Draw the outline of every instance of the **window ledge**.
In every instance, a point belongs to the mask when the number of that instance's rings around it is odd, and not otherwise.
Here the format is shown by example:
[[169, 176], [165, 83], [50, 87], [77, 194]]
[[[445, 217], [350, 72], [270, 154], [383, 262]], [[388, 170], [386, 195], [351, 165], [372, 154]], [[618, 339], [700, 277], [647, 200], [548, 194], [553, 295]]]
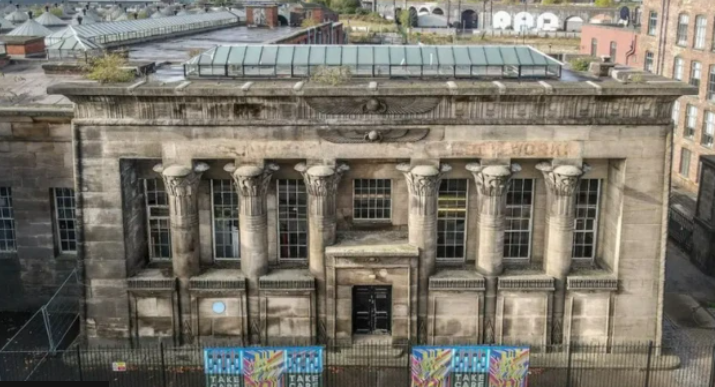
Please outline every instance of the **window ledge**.
[[76, 253], [61, 253], [57, 255], [56, 254], [55, 259], [58, 261], [75, 261], [79, 258], [78, 257]]
[[0, 260], [9, 259], [17, 259], [18, 257], [16, 250], [11, 252], [0, 252]]
[[353, 219], [352, 223], [357, 224], [363, 225], [370, 224], [390, 224], [392, 223], [392, 219]]

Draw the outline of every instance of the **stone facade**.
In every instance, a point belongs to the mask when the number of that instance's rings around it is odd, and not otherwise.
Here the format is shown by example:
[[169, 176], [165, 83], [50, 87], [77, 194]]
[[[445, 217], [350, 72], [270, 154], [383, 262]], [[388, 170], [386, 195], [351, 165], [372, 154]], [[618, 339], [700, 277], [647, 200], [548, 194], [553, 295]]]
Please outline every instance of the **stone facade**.
[[[715, 81], [713, 74], [715, 70], [715, 35], [713, 23], [715, 12], [715, 3], [707, 0], [678, 1], [673, 0], [644, 0], [638, 54], [644, 66], [646, 54], [653, 54], [653, 73], [674, 79], [676, 58], [682, 59], [681, 81], [690, 82], [692, 75], [692, 67], [695, 60], [701, 64], [701, 72], [698, 95], [682, 97], [678, 102], [678, 112], [674, 112], [674, 142], [673, 183], [691, 192], [697, 192], [699, 175], [701, 167], [699, 161], [701, 155], [714, 155], [713, 142], [707, 132], [706, 114], [713, 111], [715, 99], [715, 82], [711, 88], [710, 83]], [[683, 40], [678, 38], [678, 22], [680, 15], [687, 16], [688, 22], [684, 29], [686, 33]], [[697, 116], [688, 123], [687, 106], [692, 106]], [[699, 29], [696, 24], [698, 16], [705, 19], [704, 29]], [[649, 28], [649, 19], [653, 13], [654, 27]], [[687, 151], [683, 157], [683, 150]]]
[[36, 309], [43, 304], [76, 266], [76, 254], [61, 252], [56, 242], [56, 215], [53, 202], [53, 188], [74, 188], [74, 169], [70, 122], [72, 117], [71, 109], [53, 108], [34, 108], [27, 110], [5, 107], [0, 110], [0, 186], [11, 188], [15, 240], [14, 247], [0, 250], [0, 303], [2, 310], [18, 310], [23, 311]]
[[[627, 341], [660, 340], [670, 141], [670, 114], [673, 100], [694, 90], [677, 83], [647, 82], [627, 84], [611, 78], [592, 82], [529, 81], [521, 82], [424, 81], [417, 86], [406, 81], [357, 82], [330, 88], [309, 82], [257, 81], [218, 89], [205, 81], [108, 87], [67, 84], [51, 87], [49, 92], [66, 95], [77, 104], [73, 121], [81, 239], [78, 247], [88, 292], [83, 331], [92, 343], [162, 340], [181, 342], [224, 338], [254, 342], [306, 342], [328, 339], [350, 342], [356, 338], [360, 309], [355, 289], [389, 289], [369, 296], [383, 308], [370, 315], [372, 331], [397, 342], [416, 340], [433, 343], [615, 343]], [[529, 253], [519, 260], [507, 256], [514, 227], [513, 184], [531, 184], [526, 243]], [[147, 179], [164, 183], [167, 201], [163, 214], [170, 240], [166, 251], [159, 251], [151, 212], [141, 206], [152, 193], [145, 186]], [[463, 196], [463, 238], [454, 247], [462, 252], [445, 260], [444, 245], [450, 240], [444, 214], [453, 212], [445, 203]], [[233, 237], [241, 259], [227, 259], [216, 252], [228, 236], [217, 234], [217, 220], [227, 210], [239, 225]], [[216, 180], [234, 183], [235, 203], [219, 211]], [[585, 241], [573, 236], [585, 228], [586, 217], [590, 223], [593, 249], [588, 258], [572, 256]], [[362, 192], [357, 187], [379, 181], [383, 191]], [[462, 182], [466, 188], [458, 194], [448, 193], [449, 182]], [[390, 201], [377, 216], [377, 198]]]

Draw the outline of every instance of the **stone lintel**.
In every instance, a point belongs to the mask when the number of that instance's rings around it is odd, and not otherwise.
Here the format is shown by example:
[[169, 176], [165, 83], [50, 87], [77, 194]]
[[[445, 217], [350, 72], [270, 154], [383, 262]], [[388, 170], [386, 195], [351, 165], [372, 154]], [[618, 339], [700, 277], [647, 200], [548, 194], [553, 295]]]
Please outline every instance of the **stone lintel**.
[[332, 246], [326, 248], [326, 255], [334, 257], [353, 257], [357, 258], [382, 257], [400, 257], [415, 258], [419, 257], [419, 248], [408, 244], [386, 244], [384, 245], [363, 245], [341, 246]]
[[571, 276], [567, 277], [567, 290], [585, 290], [608, 291], [618, 291], [618, 279], [610, 276], [596, 275], [591, 276]]
[[259, 278], [259, 289], [262, 291], [290, 291], [294, 290], [301, 291], [315, 291], [315, 278], [310, 274], [309, 270], [301, 269], [285, 269], [281, 270], [275, 270], [268, 274]]
[[498, 290], [517, 291], [545, 291], [549, 292], [555, 290], [554, 278], [546, 275], [517, 275], [513, 276], [503, 276], [498, 279]]
[[485, 278], [472, 269], [449, 269], [445, 270], [441, 270], [429, 278], [429, 290], [460, 291], [470, 291], [481, 292], [485, 291], [486, 287]]
[[199, 290], [229, 290], [245, 292], [246, 288], [246, 283], [245, 278], [240, 270], [232, 269], [210, 269], [198, 275], [190, 278], [190, 290], [194, 291]]
[[176, 286], [175, 278], [171, 277], [168, 270], [156, 269], [145, 269], [140, 272], [134, 277], [127, 278], [127, 287], [128, 291], [174, 291]]

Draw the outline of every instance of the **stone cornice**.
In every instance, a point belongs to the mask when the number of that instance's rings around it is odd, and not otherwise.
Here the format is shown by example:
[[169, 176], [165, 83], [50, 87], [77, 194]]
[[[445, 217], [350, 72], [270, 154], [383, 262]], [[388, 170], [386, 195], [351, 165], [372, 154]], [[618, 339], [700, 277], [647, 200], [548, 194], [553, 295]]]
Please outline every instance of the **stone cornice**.
[[567, 277], [567, 290], [590, 290], [613, 291], [618, 291], [618, 280], [612, 277], [596, 276], [579, 276], [575, 277]]
[[554, 280], [552, 277], [544, 275], [532, 276], [520, 276], [500, 277], [498, 280], [498, 290], [524, 291], [554, 291], [555, 287]]
[[278, 291], [293, 290], [304, 290], [315, 291], [315, 279], [276, 279], [263, 277], [259, 279], [259, 289], [263, 291], [268, 290]]
[[172, 278], [165, 278], [161, 279], [153, 278], [127, 278], [127, 287], [129, 291], [136, 290], [168, 290], [173, 291], [175, 288], [175, 280]]
[[429, 279], [429, 290], [441, 290], [456, 291], [460, 290], [475, 291], [485, 291], [485, 282], [484, 278], [472, 278], [468, 279], [462, 278], [435, 278], [433, 277]]
[[222, 280], [214, 279], [192, 278], [190, 281], [190, 289], [195, 291], [196, 290], [232, 290], [245, 291], [245, 279]]

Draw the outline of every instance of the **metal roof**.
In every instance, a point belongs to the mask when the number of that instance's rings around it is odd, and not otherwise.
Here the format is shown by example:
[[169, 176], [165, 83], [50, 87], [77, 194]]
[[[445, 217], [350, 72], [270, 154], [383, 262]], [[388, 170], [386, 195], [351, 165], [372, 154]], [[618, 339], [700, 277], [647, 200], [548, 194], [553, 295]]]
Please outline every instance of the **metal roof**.
[[92, 42], [74, 35], [64, 39], [58, 42], [47, 47], [48, 50], [61, 50], [84, 51], [101, 51], [102, 47]]
[[[374, 68], [379, 67], [395, 67], [409, 69], [409, 72], [400, 75], [450, 75], [449, 70], [456, 76], [463, 75], [472, 76], [472, 68], [506, 68], [520, 76], [525, 74], [539, 76], [530, 70], [522, 73], [522, 69], [553, 68], [560, 73], [561, 63], [528, 46], [457, 46], [397, 45], [393, 46], [383, 45], [237, 45], [235, 46], [220, 46], [207, 51], [189, 60], [184, 67], [190, 71], [195, 67], [225, 67], [232, 66], [268, 68], [272, 67], [291, 68], [290, 75], [305, 74], [304, 68], [318, 66], [347, 66], [359, 75], [365, 69], [365, 75], [376, 75]], [[235, 69], [231, 72], [244, 76], [246, 72]], [[397, 75], [397, 71], [388, 70], [390, 75]], [[373, 67], [372, 73], [366, 70]], [[384, 74], [381, 68], [377, 73]], [[496, 69], [494, 75], [498, 75]]]
[[40, 37], [44, 37], [52, 34], [52, 31], [38, 23], [38, 22], [32, 19], [29, 19], [21, 25], [9, 32], [6, 36], [17, 36]]
[[[198, 28], [206, 27], [206, 23], [219, 23], [229, 21], [238, 21], [238, 17], [234, 14], [229, 12], [220, 12], [216, 13], [209, 13], [197, 15], [175, 16], [167, 17], [159, 19], [150, 19], [132, 20], [78, 25], [73, 27], [76, 34], [81, 37], [97, 43], [105, 43], [101, 37], [106, 36], [116, 37], [121, 36], [126, 38], [120, 38], [112, 39], [113, 42], [133, 39], [139, 36], [166, 34], [171, 34], [170, 29], [179, 29], [183, 31]], [[47, 36], [46, 41], [47, 46], [53, 44], [73, 34], [67, 28]], [[153, 34], [152, 30], [161, 30]]]
[[60, 26], [68, 24], [53, 14], [49, 12], [45, 12], [35, 19], [38, 23], [46, 27], [51, 26]]

